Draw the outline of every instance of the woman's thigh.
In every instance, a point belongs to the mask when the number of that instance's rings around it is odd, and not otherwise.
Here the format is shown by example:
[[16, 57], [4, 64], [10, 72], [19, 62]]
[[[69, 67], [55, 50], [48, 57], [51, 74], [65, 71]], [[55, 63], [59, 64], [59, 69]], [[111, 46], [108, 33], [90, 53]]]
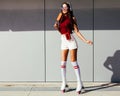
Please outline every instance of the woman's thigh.
[[63, 61], [67, 61], [67, 58], [69, 50], [67, 49], [63, 50], [61, 52], [61, 60]]
[[77, 61], [77, 49], [74, 49], [70, 50], [70, 58], [71, 62]]

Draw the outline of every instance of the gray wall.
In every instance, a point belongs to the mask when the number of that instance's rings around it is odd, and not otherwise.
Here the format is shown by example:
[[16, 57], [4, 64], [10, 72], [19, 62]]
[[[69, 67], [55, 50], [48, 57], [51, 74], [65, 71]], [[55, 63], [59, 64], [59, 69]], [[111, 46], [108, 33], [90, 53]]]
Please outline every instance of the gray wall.
[[[48, 0], [0, 0], [0, 59], [1, 57], [0, 63], [1, 67], [0, 68], [0, 81], [41, 81], [45, 82], [52, 81], [61, 81], [60, 66], [60, 35], [55, 29], [54, 31], [53, 25], [57, 16], [60, 11], [60, 4], [65, 1], [63, 0]], [[74, 34], [77, 40], [79, 48], [78, 51], [78, 61], [80, 66], [82, 78], [83, 81], [96, 81], [119, 82], [120, 80], [119, 72], [120, 66], [119, 60], [120, 52], [120, 47], [118, 42], [120, 39], [119, 37], [120, 33], [120, 2], [119, 0], [93, 0], [78, 0], [67, 0], [72, 3], [74, 14], [76, 16], [80, 31], [86, 38], [91, 40], [95, 43], [92, 47], [84, 43]], [[68, 57], [67, 72], [67, 77], [68, 81], [76, 81], [76, 78], [74, 74], [74, 71], [70, 63], [70, 59]]]

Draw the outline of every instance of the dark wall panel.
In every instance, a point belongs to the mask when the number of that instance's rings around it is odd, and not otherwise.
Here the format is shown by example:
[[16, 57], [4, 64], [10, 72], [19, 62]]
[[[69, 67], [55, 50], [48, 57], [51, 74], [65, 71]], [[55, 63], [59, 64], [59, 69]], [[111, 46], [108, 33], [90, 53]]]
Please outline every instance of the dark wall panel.
[[120, 17], [119, 19], [120, 15], [120, 0], [94, 0], [94, 29], [97, 30], [119, 30], [120, 28]]

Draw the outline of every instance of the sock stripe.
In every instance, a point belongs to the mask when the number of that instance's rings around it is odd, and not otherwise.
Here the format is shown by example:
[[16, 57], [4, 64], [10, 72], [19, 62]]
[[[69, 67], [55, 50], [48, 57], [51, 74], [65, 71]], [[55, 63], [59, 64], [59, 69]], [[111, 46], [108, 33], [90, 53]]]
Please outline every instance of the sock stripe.
[[61, 65], [61, 68], [66, 68], [66, 66], [65, 65]]
[[79, 67], [79, 65], [75, 66], [74, 65], [74, 69], [78, 69]]

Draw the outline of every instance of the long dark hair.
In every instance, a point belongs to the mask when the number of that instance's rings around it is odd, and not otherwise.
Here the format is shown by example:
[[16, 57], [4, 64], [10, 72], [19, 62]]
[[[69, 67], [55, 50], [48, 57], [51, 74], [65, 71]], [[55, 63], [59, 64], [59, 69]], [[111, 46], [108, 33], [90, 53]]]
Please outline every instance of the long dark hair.
[[64, 3], [65, 4], [66, 4], [68, 8], [68, 12], [67, 13], [63, 13], [62, 10], [61, 8], [61, 10], [62, 16], [60, 20], [61, 23], [64, 19], [64, 15], [67, 15], [72, 21], [72, 19], [74, 15], [73, 16], [73, 11], [72, 11], [69, 3], [65, 2], [64, 1], [61, 5], [62, 8]]

